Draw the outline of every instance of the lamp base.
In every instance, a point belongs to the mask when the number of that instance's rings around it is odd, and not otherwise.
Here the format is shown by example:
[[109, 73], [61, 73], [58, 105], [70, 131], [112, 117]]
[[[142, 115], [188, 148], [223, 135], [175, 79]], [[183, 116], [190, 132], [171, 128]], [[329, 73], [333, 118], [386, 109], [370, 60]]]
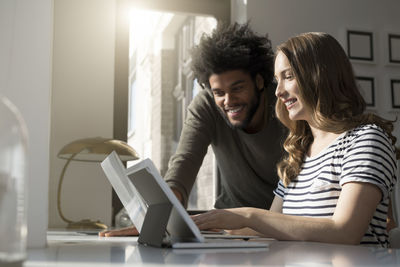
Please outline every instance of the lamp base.
[[68, 223], [67, 228], [68, 229], [105, 229], [109, 228], [104, 224], [99, 221], [97, 221], [95, 222], [88, 219], [85, 219], [80, 221]]

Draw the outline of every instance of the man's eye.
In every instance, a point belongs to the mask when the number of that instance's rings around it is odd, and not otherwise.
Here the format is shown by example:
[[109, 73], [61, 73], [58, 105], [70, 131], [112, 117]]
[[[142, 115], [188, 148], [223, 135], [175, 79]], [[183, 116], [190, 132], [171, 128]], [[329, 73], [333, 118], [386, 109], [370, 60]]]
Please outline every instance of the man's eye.
[[213, 94], [216, 96], [223, 96], [223, 92], [219, 91], [213, 91]]
[[239, 91], [243, 89], [243, 86], [236, 86], [238, 87], [234, 87], [233, 86], [232, 91]]

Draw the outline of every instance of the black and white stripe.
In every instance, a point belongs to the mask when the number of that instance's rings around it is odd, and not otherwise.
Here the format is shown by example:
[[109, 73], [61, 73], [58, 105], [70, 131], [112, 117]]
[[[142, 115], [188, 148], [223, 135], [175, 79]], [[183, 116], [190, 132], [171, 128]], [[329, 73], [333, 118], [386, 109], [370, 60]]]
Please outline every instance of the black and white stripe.
[[387, 248], [388, 242], [388, 236], [386, 230], [386, 222], [388, 209], [389, 197], [396, 182], [396, 162], [394, 149], [388, 137], [381, 128], [375, 125], [363, 125], [341, 135], [328, 147], [314, 157], [306, 157], [299, 176], [285, 188], [280, 180], [274, 193], [283, 199], [283, 213], [292, 215], [324, 218], [328, 218], [333, 215], [343, 185], [348, 182], [356, 182], [371, 183], [379, 187], [382, 192], [382, 199], [377, 208], [361, 243], [367, 245], [380, 245]]

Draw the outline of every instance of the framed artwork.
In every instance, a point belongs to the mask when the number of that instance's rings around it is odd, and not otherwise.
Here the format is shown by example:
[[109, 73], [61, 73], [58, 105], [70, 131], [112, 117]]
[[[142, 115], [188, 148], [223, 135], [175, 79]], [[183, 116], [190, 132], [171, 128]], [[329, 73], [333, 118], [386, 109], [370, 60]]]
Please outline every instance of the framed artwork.
[[347, 39], [347, 52], [349, 59], [354, 60], [365, 62], [374, 62], [374, 51], [373, 32], [363, 31], [348, 30], [346, 35]]
[[392, 108], [395, 109], [400, 109], [400, 79], [391, 79], [390, 82], [391, 92]]
[[400, 64], [400, 34], [390, 34], [389, 32], [388, 37], [388, 42], [389, 48], [388, 46], [389, 56], [389, 63], [393, 63]]
[[375, 107], [375, 79], [374, 77], [360, 76], [356, 76], [356, 81], [358, 85], [360, 92], [364, 99], [366, 103], [367, 107]]

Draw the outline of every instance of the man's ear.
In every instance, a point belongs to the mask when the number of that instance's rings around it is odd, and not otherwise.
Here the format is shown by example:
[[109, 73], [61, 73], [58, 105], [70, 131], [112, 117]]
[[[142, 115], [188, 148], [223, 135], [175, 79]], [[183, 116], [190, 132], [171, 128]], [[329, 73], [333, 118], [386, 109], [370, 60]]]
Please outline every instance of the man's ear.
[[264, 81], [263, 77], [259, 74], [257, 74], [256, 77], [256, 86], [259, 91], [262, 91], [264, 88]]

